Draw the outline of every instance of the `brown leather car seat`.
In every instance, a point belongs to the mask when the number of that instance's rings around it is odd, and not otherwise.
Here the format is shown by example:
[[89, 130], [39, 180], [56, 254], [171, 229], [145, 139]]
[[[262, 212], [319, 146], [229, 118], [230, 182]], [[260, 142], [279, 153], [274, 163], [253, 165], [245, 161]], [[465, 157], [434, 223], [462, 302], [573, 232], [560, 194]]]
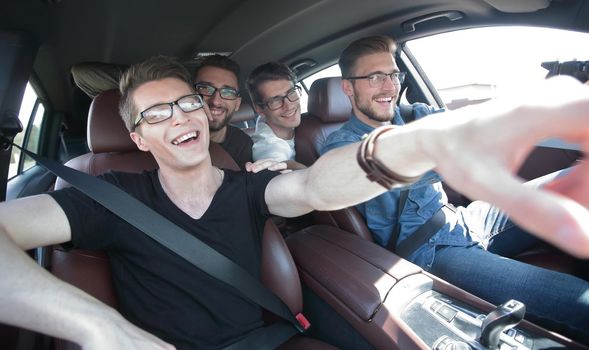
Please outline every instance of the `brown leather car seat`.
[[250, 103], [247, 99], [242, 97], [240, 108], [232, 115], [230, 123], [235, 126], [241, 128], [246, 134], [250, 135], [254, 133], [255, 129], [257, 114], [254, 109]]
[[295, 137], [295, 141], [296, 160], [304, 165], [309, 166], [313, 164], [320, 155], [320, 150], [329, 134], [339, 129], [351, 117], [352, 109], [349, 99], [342, 91], [340, 77], [329, 77], [319, 79], [313, 82], [309, 91], [308, 102], [308, 111], [306, 115], [302, 117], [300, 125], [296, 128]]
[[[154, 169], [157, 165], [150, 153], [139, 151], [131, 140], [118, 112], [119, 93], [115, 90], [108, 90], [96, 96], [91, 105], [88, 117], [88, 144], [91, 152], [70, 160], [66, 165], [89, 174], [97, 175], [109, 170], [140, 172], [144, 170]], [[85, 291], [111, 306], [117, 307], [117, 299], [112, 283], [110, 268], [106, 255], [101, 252], [81, 250], [66, 251], [60, 248], [52, 249], [50, 269], [53, 274]], [[291, 256], [279, 232], [269, 219], [265, 227], [263, 243], [262, 270], [262, 282], [285, 302], [294, 314], [302, 312], [302, 294], [299, 276]], [[215, 143], [210, 143], [210, 149], [213, 164], [219, 167], [238, 171], [237, 165], [225, 150]], [[281, 349], [303, 348], [308, 349], [334, 349], [332, 346], [312, 339], [296, 336], [283, 345]], [[78, 346], [67, 341], [55, 340], [55, 349], [76, 349]], [[59, 189], [70, 185], [58, 178], [54, 189]]]
[[[295, 133], [295, 140], [296, 160], [307, 166], [312, 165], [320, 155], [320, 150], [328, 136], [334, 131], [338, 130], [351, 116], [352, 108], [349, 99], [343, 92], [340, 77], [320, 78], [314, 82], [309, 90], [308, 107], [308, 113], [301, 118], [301, 122]], [[364, 219], [355, 207], [351, 207], [335, 211], [314, 211], [313, 216], [315, 224], [323, 224], [333, 226], [348, 232], [354, 233], [372, 242], [372, 236], [365, 223]]]

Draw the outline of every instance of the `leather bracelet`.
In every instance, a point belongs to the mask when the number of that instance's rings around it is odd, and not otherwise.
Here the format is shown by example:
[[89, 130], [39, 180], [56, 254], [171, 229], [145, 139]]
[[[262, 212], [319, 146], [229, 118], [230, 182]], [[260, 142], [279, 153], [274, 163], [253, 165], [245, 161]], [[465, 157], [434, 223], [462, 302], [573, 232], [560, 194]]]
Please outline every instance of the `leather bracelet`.
[[391, 170], [379, 160], [374, 157], [374, 153], [376, 150], [376, 142], [378, 137], [385, 133], [394, 129], [395, 125], [386, 125], [378, 128], [373, 131], [364, 138], [359, 147], [357, 153], [357, 161], [359, 165], [364, 171], [368, 179], [373, 182], [377, 182], [388, 190], [395, 188], [403, 187], [412, 184], [421, 178], [423, 175], [413, 177], [403, 176], [396, 173]]

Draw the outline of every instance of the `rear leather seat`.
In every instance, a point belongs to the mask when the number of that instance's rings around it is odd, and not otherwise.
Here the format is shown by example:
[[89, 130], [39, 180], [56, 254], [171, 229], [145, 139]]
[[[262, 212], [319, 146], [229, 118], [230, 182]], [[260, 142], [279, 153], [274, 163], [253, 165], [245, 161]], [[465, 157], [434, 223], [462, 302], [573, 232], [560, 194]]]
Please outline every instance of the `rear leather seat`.
[[[312, 165], [320, 155], [320, 150], [330, 134], [340, 128], [349, 119], [352, 112], [352, 107], [348, 97], [343, 93], [340, 77], [329, 77], [316, 80], [312, 85], [309, 92], [308, 112], [301, 120], [301, 124], [296, 130], [295, 136], [296, 160], [308, 166]], [[330, 212], [314, 212], [314, 223], [330, 225], [359, 235], [372, 242], [372, 236], [365, 223], [364, 217], [353, 207]], [[457, 192], [450, 189], [448, 193], [449, 198], [462, 198]]]
[[320, 150], [328, 136], [334, 131], [338, 130], [345, 122], [349, 120], [352, 110], [351, 104], [348, 97], [344, 94], [341, 88], [341, 78], [337, 77], [317, 79], [312, 85], [309, 91], [308, 104], [308, 113], [302, 117], [300, 125], [296, 128], [295, 139], [296, 160], [304, 165], [309, 166], [313, 164], [320, 155]]
[[[296, 160], [307, 166], [312, 165], [320, 155], [320, 150], [328, 136], [334, 131], [338, 130], [350, 117], [352, 109], [349, 99], [341, 90], [341, 77], [330, 77], [316, 80], [309, 89], [308, 112], [301, 119], [301, 124], [296, 128], [295, 139]], [[364, 219], [355, 207], [350, 207], [335, 211], [313, 211], [313, 223], [333, 226], [345, 231], [356, 234], [369, 241], [373, 241], [372, 236], [365, 223]]]
[[257, 114], [254, 109], [250, 103], [247, 99], [242, 97], [240, 108], [232, 115], [230, 123], [232, 125], [239, 128], [247, 134], [251, 136], [254, 133], [255, 129]]
[[[97, 175], [110, 170], [133, 172], [154, 169], [157, 165], [150, 153], [139, 151], [131, 140], [118, 112], [119, 93], [115, 89], [100, 93], [93, 101], [88, 115], [88, 141], [90, 152], [69, 161], [66, 165], [89, 174]], [[52, 251], [50, 269], [56, 276], [82, 289], [110, 306], [117, 307], [117, 299], [112, 282], [109, 264], [106, 255], [100, 252], [81, 250], [66, 251], [57, 246]], [[302, 294], [299, 276], [291, 256], [281, 235], [271, 220], [268, 220], [265, 227], [262, 251], [262, 282], [285, 302], [294, 314], [303, 312]], [[281, 349], [296, 349], [327, 350], [335, 348], [325, 343], [306, 337], [296, 336], [283, 345]], [[210, 151], [213, 164], [219, 167], [234, 170], [239, 169], [228, 153], [215, 143], [210, 143]], [[67, 341], [55, 340], [55, 349], [78, 349], [78, 346]], [[70, 185], [58, 178], [55, 188], [59, 189]]]

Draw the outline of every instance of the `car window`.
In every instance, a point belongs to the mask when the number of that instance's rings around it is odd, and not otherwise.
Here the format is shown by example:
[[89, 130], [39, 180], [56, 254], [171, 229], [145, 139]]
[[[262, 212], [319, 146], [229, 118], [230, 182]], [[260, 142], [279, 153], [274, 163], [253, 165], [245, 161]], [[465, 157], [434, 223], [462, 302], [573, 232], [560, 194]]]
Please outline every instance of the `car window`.
[[338, 64], [336, 64], [317, 72], [310, 76], [302, 80], [300, 83], [303, 87], [301, 99], [301, 113], [307, 112], [308, 96], [307, 92], [310, 88], [313, 82], [318, 79], [326, 77], [330, 77], [341, 76], [341, 71]]
[[[40, 132], [45, 112], [45, 107], [30, 84], [27, 84], [19, 113], [19, 119], [23, 125], [24, 131], [15, 136], [14, 143], [32, 152], [37, 153], [39, 149]], [[10, 162], [9, 173], [9, 179], [22, 172], [32, 167], [36, 162], [29, 157], [24, 156], [20, 150], [13, 146]]]
[[502, 90], [521, 82], [532, 83], [536, 80], [544, 79], [549, 71], [541, 67], [542, 62], [558, 61], [562, 62], [574, 60], [584, 61], [589, 59], [589, 45], [580, 45], [589, 41], [589, 34], [555, 29], [534, 27], [487, 27], [456, 31], [408, 41], [407, 46], [435, 88], [448, 109], [455, 109], [462, 106], [486, 101], [495, 97]]

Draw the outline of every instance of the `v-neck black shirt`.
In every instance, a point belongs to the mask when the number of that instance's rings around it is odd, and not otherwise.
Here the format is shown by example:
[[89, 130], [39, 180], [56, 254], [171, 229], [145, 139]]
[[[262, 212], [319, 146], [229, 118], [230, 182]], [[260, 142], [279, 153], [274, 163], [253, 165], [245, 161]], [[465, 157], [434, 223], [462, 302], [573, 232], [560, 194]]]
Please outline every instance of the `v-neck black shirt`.
[[[262, 325], [260, 308], [242, 296], [239, 291], [211, 277], [156, 242], [73, 187], [51, 193], [67, 215], [72, 233], [71, 247], [87, 249], [104, 249], [110, 261], [121, 313], [131, 322], [173, 344], [179, 349], [215, 349], [230, 344], [246, 333]], [[162, 189], [156, 170], [137, 174], [111, 172], [100, 177], [121, 188], [241, 266], [256, 278], [260, 278], [261, 240], [265, 221], [269, 215], [264, 196], [266, 185], [277, 173], [266, 171], [256, 174], [225, 171], [224, 181], [215, 194], [209, 207], [200, 219], [194, 219], [174, 205]]]

